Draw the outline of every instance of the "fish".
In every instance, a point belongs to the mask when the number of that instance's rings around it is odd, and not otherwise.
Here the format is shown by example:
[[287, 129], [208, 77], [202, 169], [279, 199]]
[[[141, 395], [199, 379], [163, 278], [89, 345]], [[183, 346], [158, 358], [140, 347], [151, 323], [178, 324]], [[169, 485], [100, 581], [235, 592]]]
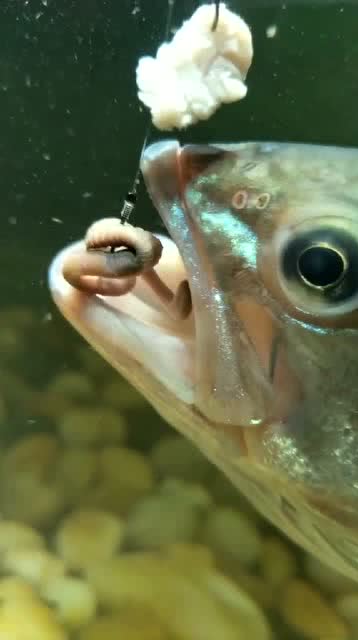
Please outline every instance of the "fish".
[[159, 303], [154, 292], [140, 276], [124, 296], [90, 294], [73, 287], [63, 276], [63, 265], [84, 243], [75, 243], [59, 252], [49, 268], [49, 286], [55, 305], [86, 341], [140, 392], [169, 424], [190, 440], [219, 468], [265, 517], [299, 545], [350, 578], [358, 578], [358, 149], [282, 142], [243, 142], [232, 144], [184, 145], [170, 139], [152, 143], [142, 154], [141, 169], [149, 195], [168, 232], [159, 237], [164, 249], [155, 270], [171, 291], [186, 281], [190, 290], [192, 312], [181, 319], [169, 315]]

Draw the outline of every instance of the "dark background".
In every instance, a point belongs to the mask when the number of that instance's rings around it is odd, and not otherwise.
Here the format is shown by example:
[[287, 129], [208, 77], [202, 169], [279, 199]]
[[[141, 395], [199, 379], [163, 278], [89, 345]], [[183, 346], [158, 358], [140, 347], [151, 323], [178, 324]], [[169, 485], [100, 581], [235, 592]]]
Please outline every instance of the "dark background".
[[[168, 0], [0, 0], [0, 278], [2, 306], [22, 302], [30, 302], [51, 309], [46, 282], [47, 265], [57, 250], [82, 234], [91, 221], [118, 209], [134, 175], [147, 121], [146, 114], [140, 112], [136, 96], [135, 69], [138, 58], [144, 54], [153, 54], [163, 40]], [[274, 0], [232, 0], [229, 7], [237, 10], [252, 27], [255, 49], [254, 62], [248, 77], [249, 94], [243, 102], [222, 108], [211, 120], [180, 134], [181, 141], [238, 141], [248, 139], [284, 140], [358, 146], [358, 4], [320, 1], [315, 7], [306, 2], [287, 2], [285, 6]], [[134, 221], [152, 230], [160, 228], [160, 221], [143, 192]], [[190, 15], [199, 3], [192, 0], [176, 0], [173, 27]], [[276, 37], [268, 40], [265, 29], [272, 24], [279, 26]]]

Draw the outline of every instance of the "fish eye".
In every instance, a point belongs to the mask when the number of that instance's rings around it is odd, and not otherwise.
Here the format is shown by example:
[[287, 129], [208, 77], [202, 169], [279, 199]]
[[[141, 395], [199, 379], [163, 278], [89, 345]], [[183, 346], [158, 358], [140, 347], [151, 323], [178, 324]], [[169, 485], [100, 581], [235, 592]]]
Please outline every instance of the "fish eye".
[[314, 244], [304, 249], [297, 259], [297, 272], [304, 284], [309, 288], [323, 290], [337, 286], [344, 277], [348, 267], [348, 262], [346, 256], [335, 247], [324, 244]]
[[354, 302], [354, 307], [358, 307], [358, 237], [351, 233], [348, 228], [321, 225], [304, 231], [297, 230], [281, 247], [280, 266], [281, 281], [288, 296], [296, 306], [309, 312], [322, 314], [329, 313], [343, 313], [342, 305], [346, 307], [348, 303]]

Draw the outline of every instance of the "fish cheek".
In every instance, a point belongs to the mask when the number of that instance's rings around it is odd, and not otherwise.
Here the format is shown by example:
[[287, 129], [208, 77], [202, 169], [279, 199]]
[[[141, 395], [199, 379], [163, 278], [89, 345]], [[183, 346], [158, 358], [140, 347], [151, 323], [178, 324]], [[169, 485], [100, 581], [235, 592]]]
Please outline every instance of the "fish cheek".
[[254, 349], [263, 375], [269, 386], [271, 398], [269, 412], [271, 419], [280, 420], [285, 419], [298, 403], [301, 396], [301, 386], [298, 378], [289, 363], [286, 352], [284, 337], [281, 327], [269, 307], [247, 296], [241, 296], [235, 303], [235, 308], [246, 336]]

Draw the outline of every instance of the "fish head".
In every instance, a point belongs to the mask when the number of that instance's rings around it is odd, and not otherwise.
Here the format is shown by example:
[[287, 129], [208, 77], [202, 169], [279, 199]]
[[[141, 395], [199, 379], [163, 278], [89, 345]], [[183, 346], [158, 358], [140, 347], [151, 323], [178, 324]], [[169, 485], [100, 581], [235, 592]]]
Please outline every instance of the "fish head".
[[162, 239], [164, 248], [157, 272], [173, 290], [185, 279], [189, 283], [193, 311], [189, 318], [174, 321], [164, 313], [154, 295], [139, 279], [131, 292], [117, 299], [75, 291], [61, 276], [62, 261], [75, 247], [67, 248], [56, 257], [50, 269], [50, 286], [56, 303], [67, 318], [101, 355], [134, 384], [166, 419], [190, 439], [246, 494], [259, 510], [297, 542], [345, 574], [358, 579], [358, 333], [358, 150], [314, 145], [252, 142], [228, 145], [180, 145], [175, 141], [163, 141], [149, 146], [143, 154], [141, 167], [149, 194], [170, 236]]

